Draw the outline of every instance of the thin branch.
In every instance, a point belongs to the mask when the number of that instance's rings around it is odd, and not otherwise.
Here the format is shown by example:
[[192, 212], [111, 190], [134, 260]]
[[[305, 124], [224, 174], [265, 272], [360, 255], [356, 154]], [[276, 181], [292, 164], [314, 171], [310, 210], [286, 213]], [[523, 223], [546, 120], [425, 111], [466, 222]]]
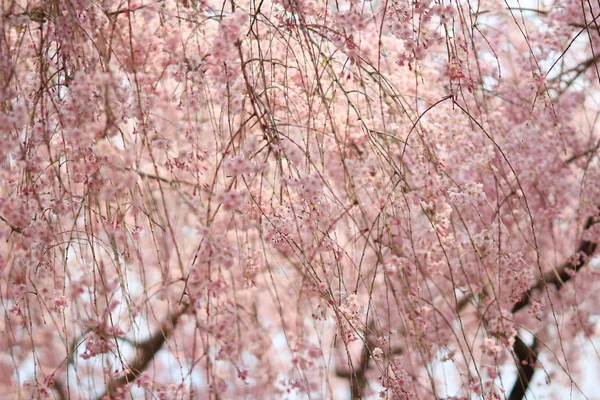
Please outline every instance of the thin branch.
[[583, 152], [572, 156], [568, 159], [566, 161], [567, 164], [570, 164], [582, 157], [584, 157], [592, 154], [600, 149], [600, 141], [598, 141], [598, 142], [594, 147]]
[[[530, 304], [531, 293], [535, 290], [541, 289], [549, 285], [553, 285], [559, 290], [584, 266], [597, 249], [597, 244], [586, 240], [582, 240], [574, 256], [559, 268], [546, 274], [524, 293], [520, 301], [513, 306], [512, 313], [516, 313]], [[517, 335], [513, 350], [517, 358], [518, 378], [511, 391], [508, 400], [521, 400], [527, 390], [532, 377], [535, 372], [535, 365], [538, 354], [537, 350], [538, 342], [535, 336], [533, 346], [530, 347]], [[349, 379], [351, 384], [351, 394], [353, 400], [360, 399], [367, 382], [366, 376], [371, 355], [371, 349], [374, 345], [369, 334], [363, 347], [359, 366], [351, 371], [339, 369], [335, 370], [338, 377]], [[473, 296], [467, 296], [459, 304], [456, 311], [460, 312], [468, 304]], [[596, 217], [589, 217], [584, 227], [584, 232], [597, 223]]]
[[1, 214], [0, 216], [0, 220], [7, 224], [11, 229], [11, 232], [16, 232], [20, 234], [23, 234], [23, 232], [21, 228], [14, 226], [7, 221]]

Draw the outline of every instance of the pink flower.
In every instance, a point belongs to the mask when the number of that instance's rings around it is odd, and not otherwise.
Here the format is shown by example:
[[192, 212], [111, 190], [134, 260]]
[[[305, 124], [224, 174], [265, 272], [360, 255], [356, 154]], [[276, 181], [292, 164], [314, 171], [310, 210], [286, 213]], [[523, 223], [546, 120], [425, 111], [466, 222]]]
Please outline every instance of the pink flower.
[[217, 195], [216, 200], [222, 204], [224, 209], [227, 211], [238, 209], [242, 206], [244, 199], [244, 195], [236, 191], [230, 190], [231, 191], [222, 192]]

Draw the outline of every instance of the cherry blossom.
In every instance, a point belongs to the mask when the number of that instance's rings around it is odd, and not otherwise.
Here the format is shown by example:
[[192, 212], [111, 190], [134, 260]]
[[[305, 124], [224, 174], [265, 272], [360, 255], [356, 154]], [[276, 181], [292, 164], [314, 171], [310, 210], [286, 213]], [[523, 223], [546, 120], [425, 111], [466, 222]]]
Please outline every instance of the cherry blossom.
[[0, 398], [111, 399], [266, 399], [271, 398], [350, 399], [522, 399], [546, 395], [592, 397], [585, 371], [595, 368], [599, 305], [600, 272], [595, 268], [600, 227], [600, 139], [598, 129], [598, 4], [556, 0], [527, 6], [497, 1], [448, 1], [278, 0], [223, 2], [208, 0], [18, 0], [0, 5], [0, 303], [5, 316], [0, 323]]

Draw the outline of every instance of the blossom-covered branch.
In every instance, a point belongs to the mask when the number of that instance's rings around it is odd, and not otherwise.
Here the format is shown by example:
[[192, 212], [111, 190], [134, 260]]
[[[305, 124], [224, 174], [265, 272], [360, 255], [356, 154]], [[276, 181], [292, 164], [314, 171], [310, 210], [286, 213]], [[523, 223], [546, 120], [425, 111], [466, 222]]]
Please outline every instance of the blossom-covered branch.
[[[153, 397], [172, 400], [306, 397], [332, 399], [348, 392], [353, 398], [500, 399], [507, 393], [507, 370], [520, 375], [511, 397], [538, 391], [531, 383], [539, 353], [548, 369], [557, 371], [550, 384], [557, 394], [567, 386], [584, 393], [586, 375], [578, 373], [581, 342], [594, 343], [600, 307], [592, 296], [600, 289], [599, 271], [583, 267], [596, 253], [600, 228], [596, 222], [600, 190], [598, 47], [598, 4], [556, 0], [528, 9], [511, 7], [502, 1], [396, 0], [392, 2], [292, 0], [76, 0], [20, 0], [0, 2], [0, 308], [0, 371], [0, 397], [87, 399], [98, 394], [116, 399]], [[533, 332], [537, 347], [528, 347], [524, 331]]]

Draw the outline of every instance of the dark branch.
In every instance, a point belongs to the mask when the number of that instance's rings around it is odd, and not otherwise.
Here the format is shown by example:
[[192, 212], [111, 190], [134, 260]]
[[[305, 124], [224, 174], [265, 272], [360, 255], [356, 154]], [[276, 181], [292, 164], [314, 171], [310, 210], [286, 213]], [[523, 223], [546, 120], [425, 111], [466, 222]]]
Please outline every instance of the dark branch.
[[56, 392], [56, 396], [58, 400], [66, 400], [70, 398], [70, 397], [67, 392], [68, 392], [61, 380], [54, 380], [53, 386], [52, 386], [55, 392]]
[[[512, 312], [515, 313], [529, 305], [532, 291], [544, 288], [550, 285], [554, 285], [558, 291], [584, 266], [597, 249], [597, 243], [585, 240], [582, 240], [574, 257], [570, 260], [566, 262], [558, 269], [545, 274], [540, 280], [524, 293], [521, 300], [513, 306]], [[513, 351], [516, 355], [517, 361], [518, 378], [511, 391], [508, 400], [520, 400], [524, 398], [529, 386], [529, 384], [535, 372], [535, 365], [538, 354], [537, 350], [538, 342], [537, 337], [534, 336], [534, 341], [531, 347], [524, 343], [518, 335], [513, 346]], [[595, 217], [589, 217], [584, 227], [584, 232], [590, 228], [597, 222]]]
[[600, 140], [594, 147], [587, 150], [581, 153], [573, 155], [568, 159], [566, 161], [567, 164], [570, 164], [579, 159], [583, 157], [589, 156], [600, 149]]
[[534, 336], [534, 341], [531, 347], [524, 343], [521, 338], [517, 335], [513, 348], [517, 361], [518, 378], [513, 387], [507, 400], [519, 400], [523, 399], [535, 372], [535, 365], [537, 361], [538, 354], [537, 350], [538, 342], [537, 337]]
[[108, 395], [111, 399], [117, 389], [133, 382], [147, 367], [169, 337], [176, 326], [180, 318], [187, 310], [190, 305], [184, 305], [181, 310], [172, 314], [163, 322], [161, 327], [147, 340], [141, 343], [136, 346], [137, 354], [135, 359], [128, 367], [129, 372], [123, 377], [110, 381], [107, 385], [106, 392], [97, 398], [99, 400]]
[[[564, 263], [557, 269], [546, 274], [526, 291], [522, 296], [520, 301], [513, 306], [512, 313], [516, 313], [530, 304], [531, 296], [534, 291], [553, 285], [558, 291], [584, 266], [597, 249], [597, 243], [586, 240], [582, 240], [574, 256], [571, 260]], [[534, 374], [538, 354], [537, 350], [538, 342], [535, 336], [533, 346], [530, 347], [517, 335], [513, 350], [517, 359], [518, 378], [511, 391], [508, 400], [522, 400]], [[371, 355], [371, 349], [374, 345], [367, 333], [367, 339], [363, 348], [359, 365], [351, 371], [338, 369], [336, 373], [338, 377], [349, 379], [351, 384], [351, 394], [353, 400], [360, 399], [367, 382], [366, 376]], [[584, 232], [597, 223], [597, 217], [589, 217], [584, 227]], [[458, 304], [457, 311], [461, 311], [471, 298], [467, 297]]]
[[351, 391], [352, 399], [360, 399], [367, 382], [366, 375], [369, 365], [369, 361], [371, 357], [371, 345], [368, 340], [364, 346], [362, 351], [359, 369], [357, 370], [355, 369], [351, 380], [352, 384], [351, 387]]
[[351, 391], [351, 400], [357, 400], [362, 398], [362, 394], [366, 386], [367, 382], [366, 374], [369, 367], [369, 363], [372, 353], [372, 349], [376, 346], [372, 334], [369, 334], [369, 329], [367, 329], [365, 333], [366, 339], [361, 354], [359, 365], [356, 367], [348, 370], [336, 369], [336, 375], [339, 377], [349, 379]]
[[[582, 240], [573, 258], [562, 264], [561, 267], [546, 274], [524, 293], [520, 301], [513, 306], [512, 312], [513, 314], [519, 311], [529, 305], [531, 299], [531, 295], [533, 291], [544, 288], [551, 285], [555, 286], [558, 291], [584, 266], [597, 249], [597, 243], [585, 240]], [[589, 217], [585, 223], [584, 232], [596, 223], [596, 217]]]

